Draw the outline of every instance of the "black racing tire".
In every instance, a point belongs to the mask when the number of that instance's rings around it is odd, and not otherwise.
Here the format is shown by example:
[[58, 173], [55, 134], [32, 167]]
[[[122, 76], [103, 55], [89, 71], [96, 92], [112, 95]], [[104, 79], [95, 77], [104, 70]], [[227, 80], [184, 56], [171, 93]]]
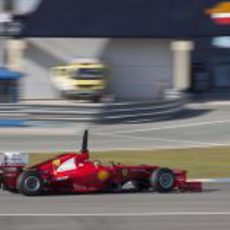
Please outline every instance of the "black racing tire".
[[139, 180], [136, 180], [132, 181], [132, 183], [135, 189], [137, 189], [139, 191], [144, 191], [149, 189], [150, 188], [150, 184], [149, 181]]
[[27, 196], [35, 196], [41, 194], [43, 190], [43, 182], [40, 177], [38, 172], [34, 171], [26, 171], [21, 173], [17, 180], [17, 188], [19, 192]]
[[174, 173], [170, 169], [166, 168], [158, 168], [160, 169], [156, 169], [152, 174], [150, 178], [150, 182], [152, 187], [153, 187], [154, 191], [156, 191], [160, 193], [166, 193], [170, 192], [174, 189], [176, 181], [176, 177]]

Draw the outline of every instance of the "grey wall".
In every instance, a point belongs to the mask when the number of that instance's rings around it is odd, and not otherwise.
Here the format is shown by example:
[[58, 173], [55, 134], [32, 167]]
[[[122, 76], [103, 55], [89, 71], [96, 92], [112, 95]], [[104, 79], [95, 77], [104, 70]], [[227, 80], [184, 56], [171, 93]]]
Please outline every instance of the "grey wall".
[[54, 99], [59, 97], [59, 92], [55, 89], [50, 80], [50, 76], [49, 75], [50, 71], [50, 67], [56, 64], [60, 60], [48, 52], [39, 48], [39, 47], [29, 41], [25, 52], [24, 67], [25, 76], [22, 78], [20, 83], [21, 91], [20, 95], [22, 99]]
[[111, 64], [111, 88], [113, 93], [119, 98], [138, 99], [150, 99], [152, 98], [161, 97], [164, 89], [172, 87], [172, 54], [170, 50], [170, 40], [143, 39], [111, 39], [104, 51], [103, 57]]

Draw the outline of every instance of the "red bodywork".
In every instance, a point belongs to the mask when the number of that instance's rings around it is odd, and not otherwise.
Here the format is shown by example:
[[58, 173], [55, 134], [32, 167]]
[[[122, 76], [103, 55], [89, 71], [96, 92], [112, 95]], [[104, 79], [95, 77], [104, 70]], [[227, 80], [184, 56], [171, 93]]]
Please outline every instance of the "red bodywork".
[[[43, 182], [43, 190], [53, 192], [66, 192], [71, 193], [109, 191], [115, 189], [120, 190], [124, 184], [130, 181], [142, 181], [149, 182], [152, 173], [159, 168], [158, 166], [142, 165], [130, 166], [119, 164], [112, 164], [109, 166], [102, 165], [99, 161], [93, 161], [89, 160], [89, 155], [87, 151], [79, 154], [71, 153], [62, 154], [54, 158], [26, 168], [19, 166], [4, 166], [2, 169], [2, 183], [5, 189], [12, 191], [17, 190], [17, 181], [19, 176], [25, 171], [36, 171]], [[201, 191], [202, 187], [200, 182], [187, 182], [187, 172], [184, 170], [172, 170], [175, 176], [175, 181], [174, 190], [181, 191]]]

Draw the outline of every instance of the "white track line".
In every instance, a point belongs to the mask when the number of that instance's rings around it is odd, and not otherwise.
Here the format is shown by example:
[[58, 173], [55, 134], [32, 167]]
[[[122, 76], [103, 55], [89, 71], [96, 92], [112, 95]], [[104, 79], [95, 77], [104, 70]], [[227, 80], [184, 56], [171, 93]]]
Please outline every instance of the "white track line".
[[[113, 131], [113, 134], [121, 134], [125, 133], [125, 134], [137, 132], [154, 131], [160, 130], [175, 129], [179, 128], [196, 127], [208, 125], [212, 125], [226, 123], [230, 123], [230, 119], [225, 119], [227, 120], [210, 121], [194, 123], [186, 124], [181, 124], [168, 126], [156, 127], [149, 128], [137, 129], [129, 130], [117, 131]], [[105, 132], [104, 132], [104, 134], [110, 134]]]
[[58, 213], [56, 214], [52, 213], [34, 214], [36, 213], [14, 214], [10, 213], [4, 214], [0, 214], [0, 216], [4, 217], [5, 216], [21, 217], [25, 216], [30, 217], [149, 217], [158, 217], [165, 216], [163, 217], [170, 216], [230, 216], [230, 212], [141, 212], [137, 213], [69, 213], [71, 214], [63, 213]]
[[140, 151], [147, 150], [145, 151], [154, 150], [170, 150], [174, 149], [176, 150], [181, 149], [185, 149], [204, 148], [204, 149], [208, 147], [219, 147], [230, 146], [230, 142], [229, 144], [217, 145], [219, 146], [212, 145], [214, 146], [200, 145], [195, 144], [193, 145], [185, 145], [167, 146], [156, 146], [138, 147], [116, 147], [102, 148], [104, 147], [99, 148], [95, 148], [95, 151], [107, 152], [110, 151]]
[[191, 144], [196, 147], [203, 146], [225, 146], [226, 144], [217, 143], [211, 142], [207, 142], [191, 141], [187, 140], [171, 139], [164, 138], [146, 137], [139, 137], [127, 135], [123, 135], [110, 133], [97, 133], [97, 135], [106, 136], [116, 137], [123, 138], [136, 139], [134, 140], [148, 141], [155, 140], [165, 142], [176, 143], [180, 143], [184, 144], [191, 145]]
[[230, 183], [230, 178], [197, 178], [195, 179], [188, 179], [188, 181], [196, 181], [204, 183]]

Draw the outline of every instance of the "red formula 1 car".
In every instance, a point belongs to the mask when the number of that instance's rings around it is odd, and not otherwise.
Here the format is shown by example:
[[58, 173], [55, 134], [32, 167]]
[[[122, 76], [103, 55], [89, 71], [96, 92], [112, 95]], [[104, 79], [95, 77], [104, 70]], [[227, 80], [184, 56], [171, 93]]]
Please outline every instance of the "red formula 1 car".
[[89, 155], [87, 147], [88, 137], [88, 131], [86, 130], [83, 137], [82, 148], [81, 152], [79, 154], [73, 153], [68, 153], [62, 154], [54, 158], [26, 168], [22, 166], [10, 165], [3, 165], [2, 168], [1, 183], [3, 188], [10, 191], [16, 191], [29, 196], [38, 195], [48, 191], [55, 193], [60, 192], [69, 193], [94, 192], [117, 191], [123, 190], [123, 185], [130, 181], [136, 190], [153, 190], [161, 193], [165, 193], [173, 191], [202, 191], [202, 186], [200, 182], [186, 182], [186, 170], [173, 170], [166, 168], [162, 168], [158, 166], [144, 165], [126, 166], [128, 165], [116, 164], [113, 163], [109, 166], [103, 165], [98, 161], [93, 161], [89, 160]]

